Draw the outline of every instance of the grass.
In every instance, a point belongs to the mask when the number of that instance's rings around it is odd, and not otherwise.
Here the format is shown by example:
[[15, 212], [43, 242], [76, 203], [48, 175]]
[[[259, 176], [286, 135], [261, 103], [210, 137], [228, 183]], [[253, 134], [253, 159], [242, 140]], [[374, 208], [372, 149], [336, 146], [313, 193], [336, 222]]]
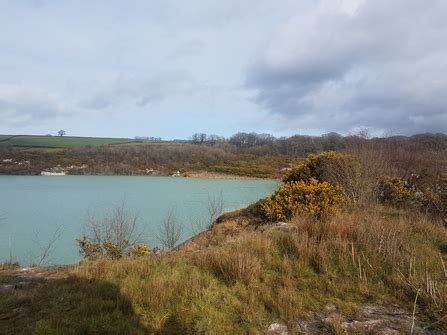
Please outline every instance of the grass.
[[[286, 228], [269, 226], [236, 230], [224, 236], [216, 236], [229, 221], [215, 225], [195, 252], [183, 247], [174, 252], [141, 258], [113, 261], [104, 259], [67, 268], [61, 278], [46, 281], [32, 294], [16, 295], [0, 301], [0, 319], [20, 307], [21, 317], [5, 319], [2, 326], [19, 333], [26, 327], [25, 333], [34, 331], [39, 334], [74, 333], [205, 333], [214, 334], [263, 332], [271, 322], [279, 320], [286, 323], [291, 331], [296, 331], [297, 320], [305, 317], [307, 312], [320, 310], [328, 303], [334, 303], [348, 317], [356, 318], [355, 306], [363, 303], [383, 305], [398, 304], [411, 312], [416, 292], [420, 291], [417, 305], [418, 317], [426, 325], [442, 318], [447, 311], [447, 276], [443, 263], [447, 263], [447, 255], [443, 253], [447, 237], [447, 230], [441, 220], [419, 213], [372, 206], [354, 209], [322, 223], [303, 217], [295, 217]], [[328, 331], [336, 332], [340, 325], [332, 324]], [[435, 325], [442, 330], [447, 324], [441, 321]]]
[[4, 141], [11, 138], [13, 136], [9, 135], [0, 135], [0, 141]]
[[44, 148], [69, 148], [89, 146], [110, 145], [136, 143], [150, 143], [150, 141], [144, 141], [125, 138], [110, 138], [90, 137], [48, 136], [17, 135], [17, 136], [0, 135], [0, 143], [17, 147]]

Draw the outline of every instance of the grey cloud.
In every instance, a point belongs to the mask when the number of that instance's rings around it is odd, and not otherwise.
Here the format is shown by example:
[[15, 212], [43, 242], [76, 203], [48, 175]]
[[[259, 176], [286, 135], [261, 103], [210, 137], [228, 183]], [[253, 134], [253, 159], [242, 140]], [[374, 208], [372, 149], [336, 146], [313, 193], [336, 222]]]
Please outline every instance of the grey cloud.
[[25, 124], [29, 122], [40, 122], [61, 116], [70, 114], [70, 112], [65, 106], [61, 104], [57, 98], [52, 96], [45, 92], [13, 85], [0, 85], [0, 117], [2, 124], [12, 126]]
[[151, 76], [147, 78], [139, 77], [119, 77], [113, 82], [102, 85], [86, 99], [80, 102], [80, 107], [91, 109], [104, 109], [110, 106], [118, 104], [124, 101], [130, 102], [139, 107], [143, 107], [153, 102], [164, 100], [165, 98], [170, 97], [188, 94], [194, 94], [199, 88], [199, 86], [190, 74], [182, 72], [173, 72], [171, 73], [163, 73]]
[[353, 15], [340, 11], [329, 10], [323, 6], [312, 12], [290, 20], [265, 50], [263, 56], [248, 73], [247, 86], [256, 92], [254, 101], [272, 113], [287, 117], [292, 123], [302, 128], [316, 128], [346, 132], [355, 127], [364, 126], [379, 130], [390, 130], [401, 133], [425, 131], [447, 132], [447, 51], [447, 20], [447, 5], [446, 1], [400, 0], [391, 2], [383, 0], [366, 0]]

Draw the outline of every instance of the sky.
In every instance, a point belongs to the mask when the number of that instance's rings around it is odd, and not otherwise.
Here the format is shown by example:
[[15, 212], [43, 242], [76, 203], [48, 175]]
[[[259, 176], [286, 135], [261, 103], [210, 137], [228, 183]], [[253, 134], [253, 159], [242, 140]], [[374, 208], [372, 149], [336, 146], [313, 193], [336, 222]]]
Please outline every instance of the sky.
[[66, 129], [67, 135], [117, 137], [154, 136], [168, 139], [187, 138], [194, 133], [202, 132], [228, 136], [240, 131], [252, 131], [282, 136], [297, 134], [317, 135], [330, 132], [350, 134], [364, 128], [377, 135], [405, 135], [424, 132], [447, 132], [447, 0], [437, 0], [175, 0], [0, 0], [0, 134], [56, 134], [59, 129]]

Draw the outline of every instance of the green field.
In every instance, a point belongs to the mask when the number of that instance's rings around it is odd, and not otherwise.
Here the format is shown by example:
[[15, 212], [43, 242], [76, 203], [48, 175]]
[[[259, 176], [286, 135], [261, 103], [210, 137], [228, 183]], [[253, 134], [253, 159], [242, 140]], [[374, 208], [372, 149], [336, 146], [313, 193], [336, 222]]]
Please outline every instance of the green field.
[[30, 148], [66, 148], [90, 146], [125, 144], [130, 143], [151, 143], [150, 141], [142, 140], [137, 140], [126, 138], [112, 138], [90, 137], [46, 136], [16, 135], [17, 136], [9, 135], [0, 135], [0, 145], [11, 145], [15, 147]]

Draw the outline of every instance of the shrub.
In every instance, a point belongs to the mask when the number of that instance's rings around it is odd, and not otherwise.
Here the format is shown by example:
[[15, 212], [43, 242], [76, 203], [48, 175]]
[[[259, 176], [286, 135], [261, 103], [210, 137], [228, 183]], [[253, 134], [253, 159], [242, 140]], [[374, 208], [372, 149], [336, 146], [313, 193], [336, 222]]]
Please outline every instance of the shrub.
[[130, 248], [130, 256], [135, 257], [142, 257], [151, 254], [151, 251], [149, 246], [145, 244], [140, 243], [135, 245]]
[[342, 154], [332, 151], [328, 151], [317, 154], [312, 154], [307, 157], [301, 162], [295, 165], [287, 172], [283, 178], [284, 183], [303, 181], [308, 182], [313, 178], [320, 182], [327, 182], [331, 184], [340, 186], [345, 194], [355, 201], [359, 199], [362, 190], [361, 165], [357, 159], [350, 155], [346, 154]]
[[97, 243], [91, 240], [88, 237], [84, 236], [76, 241], [80, 247], [79, 251], [82, 257], [86, 259], [93, 260], [97, 259], [101, 257], [112, 259], [119, 259], [125, 257], [139, 257], [149, 255], [151, 252], [150, 248], [148, 245], [141, 243], [130, 246], [123, 247], [123, 245], [119, 245], [109, 240], [107, 240], [101, 243]]
[[102, 245], [103, 255], [108, 258], [113, 259], [119, 259], [123, 257], [127, 251], [128, 244], [126, 242], [128, 241], [125, 241], [120, 245], [111, 241], [107, 240], [108, 241], [104, 241]]
[[430, 213], [443, 215], [445, 217], [447, 214], [447, 177], [435, 176], [427, 174], [418, 175], [413, 173], [406, 182], [406, 187], [415, 193], [416, 203], [420, 209]]
[[79, 246], [79, 252], [83, 258], [93, 260], [98, 258], [102, 253], [102, 248], [100, 243], [96, 243], [89, 239], [85, 236], [81, 238], [76, 240]]
[[378, 194], [380, 202], [397, 207], [410, 206], [420, 210], [446, 218], [447, 208], [447, 180], [441, 178], [430, 176], [424, 176], [413, 174], [406, 180], [401, 178], [388, 176], [383, 177], [379, 184], [379, 190]]
[[114, 207], [111, 212], [101, 217], [89, 217], [87, 228], [88, 232], [79, 239], [77, 239], [80, 254], [87, 259], [95, 259], [100, 257], [104, 257], [112, 259], [119, 259], [125, 256], [131, 255], [134, 247], [138, 245], [138, 239], [140, 234], [137, 230], [137, 216], [131, 213], [126, 207], [124, 203]]
[[379, 198], [380, 202], [386, 204], [398, 207], [409, 205], [415, 200], [415, 192], [410, 190], [408, 186], [404, 180], [398, 177], [384, 176], [379, 184]]
[[274, 220], [288, 220], [297, 212], [306, 212], [317, 218], [322, 218], [338, 211], [340, 207], [346, 204], [350, 200], [344, 194], [340, 186], [334, 186], [327, 182], [320, 182], [314, 178], [310, 178], [309, 182], [302, 180], [289, 182], [284, 184], [279, 188], [270, 196], [266, 200], [262, 205], [265, 215]]

